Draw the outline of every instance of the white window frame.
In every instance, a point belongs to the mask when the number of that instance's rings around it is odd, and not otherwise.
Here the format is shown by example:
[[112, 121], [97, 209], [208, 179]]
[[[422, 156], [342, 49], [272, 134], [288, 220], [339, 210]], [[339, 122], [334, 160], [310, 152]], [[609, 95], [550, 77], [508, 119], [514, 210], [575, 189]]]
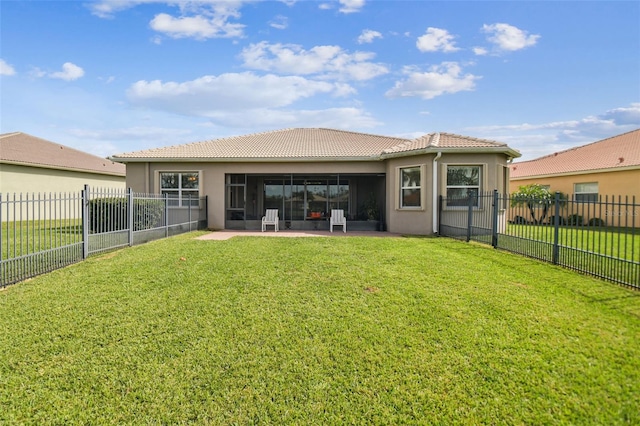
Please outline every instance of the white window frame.
[[[592, 203], [598, 201], [599, 191], [599, 186], [598, 182], [581, 182], [579, 183], [574, 183], [574, 191], [573, 198], [575, 202], [582, 203]], [[595, 192], [593, 191], [595, 186]]]
[[[398, 190], [397, 205], [399, 210], [424, 210], [425, 188], [425, 183], [424, 181], [426, 176], [424, 164], [415, 164], [411, 165], [405, 165], [397, 167]], [[419, 185], [415, 186], [404, 186], [403, 177], [403, 171], [409, 169], [418, 169], [420, 174], [419, 179]], [[403, 195], [405, 190], [419, 190], [419, 206], [405, 206], [403, 203], [404, 199]]]
[[[166, 193], [177, 193], [177, 199], [172, 197], [169, 198], [169, 207], [189, 207], [188, 199], [185, 195], [189, 193], [195, 196], [191, 198], [191, 206], [195, 207], [199, 206], [199, 200], [202, 189], [202, 172], [199, 170], [162, 170], [157, 172], [158, 192], [163, 195]], [[178, 174], [178, 188], [163, 188], [162, 174]], [[197, 175], [197, 188], [183, 188], [183, 182], [182, 175]]]
[[[482, 209], [481, 198], [484, 183], [486, 180], [485, 174], [488, 168], [487, 164], [479, 163], [448, 163], [444, 164], [443, 173], [444, 193], [446, 201], [445, 207], [448, 209], [461, 209], [468, 208], [468, 205], [453, 205], [449, 204], [449, 189], [462, 189], [467, 188], [472, 189], [476, 189], [478, 196], [476, 200], [476, 204], [472, 207], [475, 209]], [[449, 167], [478, 167], [478, 185], [449, 185], [448, 178]]]

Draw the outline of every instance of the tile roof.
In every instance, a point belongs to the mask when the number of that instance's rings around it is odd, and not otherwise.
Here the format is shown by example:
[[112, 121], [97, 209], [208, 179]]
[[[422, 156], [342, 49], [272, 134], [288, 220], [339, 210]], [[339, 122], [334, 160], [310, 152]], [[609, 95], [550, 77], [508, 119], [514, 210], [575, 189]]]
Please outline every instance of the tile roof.
[[511, 150], [514, 157], [519, 157], [519, 153], [511, 149], [504, 143], [454, 134], [441, 132], [442, 133], [431, 133], [409, 141], [403, 144], [392, 147], [384, 151], [386, 153], [393, 153], [429, 149], [437, 150], [440, 149], [473, 150], [494, 149], [507, 151]]
[[20, 132], [12, 133], [0, 134], [0, 163], [8, 163], [19, 164], [37, 167], [61, 169], [119, 176], [125, 177], [127, 166], [62, 145]]
[[623, 134], [535, 159], [528, 161], [512, 164], [510, 175], [512, 179], [560, 174], [569, 174], [573, 173], [634, 167], [640, 167], [640, 129]]
[[115, 155], [113, 159], [124, 162], [147, 160], [189, 160], [204, 161], [227, 160], [293, 160], [316, 159], [347, 160], [361, 159], [365, 160], [378, 159], [388, 155], [396, 155], [424, 149], [459, 148], [479, 149], [484, 148], [498, 149], [516, 157], [520, 155], [505, 144], [444, 133], [440, 134], [431, 134], [415, 140], [332, 129], [314, 128], [292, 128], [282, 130], [231, 137], [200, 142], [152, 149]]

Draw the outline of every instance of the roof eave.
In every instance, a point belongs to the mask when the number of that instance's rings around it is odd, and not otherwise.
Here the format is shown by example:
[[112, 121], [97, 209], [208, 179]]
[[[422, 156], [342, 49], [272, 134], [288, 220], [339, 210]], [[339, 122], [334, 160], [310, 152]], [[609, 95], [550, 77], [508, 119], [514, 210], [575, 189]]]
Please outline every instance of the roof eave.
[[625, 166], [609, 168], [597, 169], [584, 170], [572, 171], [557, 173], [551, 173], [521, 176], [509, 178], [512, 180], [523, 180], [543, 178], [547, 178], [567, 176], [582, 175], [601, 173], [617, 172], [621, 171], [640, 170], [640, 165], [634, 165], [630, 166]]
[[22, 166], [38, 168], [56, 170], [66, 171], [87, 173], [101, 175], [106, 175], [118, 177], [127, 177], [125, 172], [120, 173], [118, 172], [104, 171], [100, 171], [92, 169], [84, 169], [69, 167], [39, 164], [40, 163], [33, 163], [14, 161], [4, 160], [0, 160], [0, 163], [4, 164], [8, 164]]
[[266, 158], [262, 157], [186, 157], [179, 158], [175, 157], [168, 158], [156, 157], [140, 157], [134, 158], [110, 157], [109, 159], [115, 162], [122, 163], [144, 163], [148, 162], [159, 163], [166, 163], [175, 162], [182, 163], [189, 162], [230, 163], [243, 163], [247, 162], [256, 163], [309, 162], [357, 162], [378, 161], [382, 160], [381, 155], [374, 155], [372, 156], [352, 156], [330, 157], [325, 156], [317, 157], [270, 157]]
[[496, 147], [479, 147], [475, 148], [471, 147], [466, 148], [450, 147], [438, 147], [430, 146], [430, 147], [407, 151], [387, 153], [382, 153], [382, 159], [405, 157], [426, 154], [434, 154], [439, 152], [444, 153], [469, 154], [485, 153], [496, 154], [500, 153], [505, 154], [509, 159], [517, 158], [521, 156], [520, 152], [506, 146]]

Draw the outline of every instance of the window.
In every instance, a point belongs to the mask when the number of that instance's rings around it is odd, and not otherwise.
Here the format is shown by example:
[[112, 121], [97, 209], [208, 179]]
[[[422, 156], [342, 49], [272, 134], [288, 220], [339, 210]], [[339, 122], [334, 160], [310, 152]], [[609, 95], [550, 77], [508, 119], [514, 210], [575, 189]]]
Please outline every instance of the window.
[[400, 208], [421, 208], [421, 166], [412, 166], [414, 167], [400, 168]]
[[451, 165], [447, 167], [446, 188], [447, 206], [468, 206], [470, 201], [473, 206], [479, 207], [480, 178], [482, 169], [482, 166], [476, 165]]
[[574, 184], [574, 201], [587, 203], [590, 202], [598, 202], [598, 183], [596, 182], [594, 183], [578, 183]]
[[192, 206], [199, 206], [199, 172], [160, 172], [160, 193], [169, 197], [169, 206], [188, 206], [190, 201]]

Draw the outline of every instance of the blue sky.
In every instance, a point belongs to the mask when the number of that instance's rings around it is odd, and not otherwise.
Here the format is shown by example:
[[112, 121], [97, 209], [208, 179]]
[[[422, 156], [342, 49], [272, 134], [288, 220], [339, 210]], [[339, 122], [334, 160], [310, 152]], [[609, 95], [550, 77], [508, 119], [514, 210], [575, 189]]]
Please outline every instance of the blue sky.
[[0, 2], [0, 133], [21, 131], [104, 157], [124, 152], [293, 127], [324, 127], [410, 138], [437, 131], [499, 140], [521, 151], [526, 160], [640, 128], [640, 2], [632, 1], [493, 1], [393, 1], [371, 0], [309, 1], [106, 1], [4, 1]]

